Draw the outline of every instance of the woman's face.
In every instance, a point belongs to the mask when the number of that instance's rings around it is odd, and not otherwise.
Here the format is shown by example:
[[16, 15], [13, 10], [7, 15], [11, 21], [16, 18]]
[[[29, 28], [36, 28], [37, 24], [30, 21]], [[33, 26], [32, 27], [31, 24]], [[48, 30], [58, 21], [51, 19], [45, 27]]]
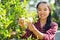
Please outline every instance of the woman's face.
[[50, 10], [49, 9], [47, 5], [47, 4], [42, 3], [40, 4], [39, 5], [37, 10], [38, 14], [38, 15], [40, 19], [46, 19], [49, 15]]

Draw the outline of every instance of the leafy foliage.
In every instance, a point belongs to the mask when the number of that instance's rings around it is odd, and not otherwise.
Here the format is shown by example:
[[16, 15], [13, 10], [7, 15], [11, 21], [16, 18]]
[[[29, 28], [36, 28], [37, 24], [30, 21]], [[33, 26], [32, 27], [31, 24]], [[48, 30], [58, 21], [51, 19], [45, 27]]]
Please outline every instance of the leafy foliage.
[[[32, 17], [34, 19], [34, 23], [37, 19], [38, 18], [35, 18], [36, 13], [34, 12], [28, 14], [28, 11], [26, 9], [27, 3], [30, 2], [25, 0], [22, 2], [19, 1], [21, 0], [1, 0], [0, 7], [0, 40], [9, 40], [14, 38], [15, 39], [20, 40], [21, 38], [22, 33], [26, 31], [23, 31], [26, 29], [21, 29], [18, 23], [19, 18], [24, 17], [26, 18], [27, 21], [29, 17]], [[32, 38], [29, 38], [25, 40], [30, 40]], [[33, 13], [34, 13], [34, 14], [33, 15]]]

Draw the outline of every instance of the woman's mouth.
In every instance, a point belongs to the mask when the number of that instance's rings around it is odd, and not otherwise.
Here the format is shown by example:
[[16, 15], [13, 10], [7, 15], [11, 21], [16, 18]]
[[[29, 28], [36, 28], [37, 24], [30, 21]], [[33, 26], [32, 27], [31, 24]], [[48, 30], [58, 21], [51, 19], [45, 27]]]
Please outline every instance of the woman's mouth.
[[46, 16], [42, 14], [43, 15], [39, 15], [42, 17]]

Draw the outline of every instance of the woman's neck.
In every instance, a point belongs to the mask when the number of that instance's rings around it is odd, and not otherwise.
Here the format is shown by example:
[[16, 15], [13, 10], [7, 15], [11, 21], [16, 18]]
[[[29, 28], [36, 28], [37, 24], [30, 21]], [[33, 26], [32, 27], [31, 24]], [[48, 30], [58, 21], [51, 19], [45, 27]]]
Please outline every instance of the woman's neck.
[[40, 19], [40, 23], [41, 27], [45, 25], [47, 20], [48, 19]]

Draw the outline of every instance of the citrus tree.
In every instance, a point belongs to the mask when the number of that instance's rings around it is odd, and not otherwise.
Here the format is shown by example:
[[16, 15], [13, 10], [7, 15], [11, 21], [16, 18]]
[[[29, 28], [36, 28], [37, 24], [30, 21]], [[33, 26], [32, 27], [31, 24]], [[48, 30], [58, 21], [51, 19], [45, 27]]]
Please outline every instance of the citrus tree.
[[[24, 29], [25, 31], [24, 27], [22, 30], [18, 22], [19, 18], [24, 17], [26, 17], [24, 18], [28, 21], [29, 18], [32, 18], [34, 21], [35, 23], [38, 18], [36, 18], [36, 12], [32, 12], [30, 14], [26, 9], [27, 3], [28, 5], [29, 0], [28, 1], [24, 0], [22, 3], [21, 0], [1, 0], [0, 5], [0, 40], [9, 40], [14, 38], [15, 39], [20, 40], [22, 38], [20, 37], [23, 32], [25, 32]], [[25, 40], [32, 40], [31, 37], [31, 36], [27, 39]], [[25, 27], [26, 29], [26, 26]]]

